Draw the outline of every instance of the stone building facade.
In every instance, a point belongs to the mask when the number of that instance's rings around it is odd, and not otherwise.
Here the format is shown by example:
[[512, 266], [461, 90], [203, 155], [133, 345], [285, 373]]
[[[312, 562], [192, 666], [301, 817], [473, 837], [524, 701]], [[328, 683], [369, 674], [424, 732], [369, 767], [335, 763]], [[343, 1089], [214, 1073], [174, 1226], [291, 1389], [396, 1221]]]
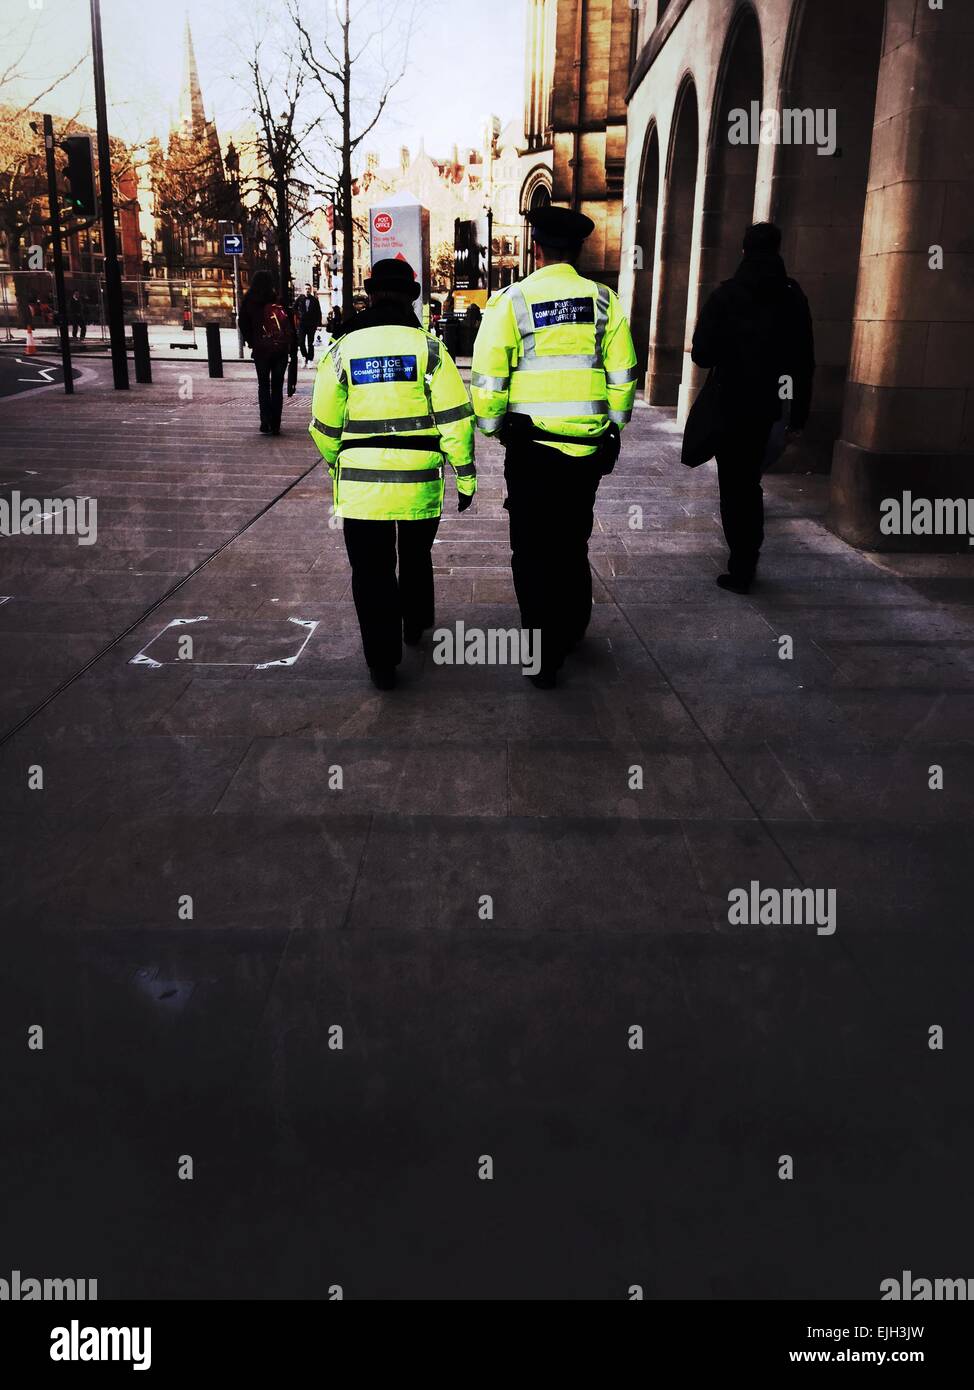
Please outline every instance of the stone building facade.
[[[832, 471], [831, 524], [845, 538], [870, 548], [967, 547], [965, 537], [898, 537], [882, 533], [880, 501], [906, 492], [933, 499], [974, 495], [974, 112], [970, 74], [974, 66], [974, 5], [938, 0], [646, 0], [636, 12], [630, 83], [620, 290], [631, 316], [648, 402], [676, 407], [682, 421], [704, 375], [689, 360], [689, 340], [702, 300], [737, 264], [743, 226], [768, 217], [783, 227], [785, 261], [809, 297], [815, 323], [818, 370], [803, 462]], [[773, 113], [755, 143], [732, 143], [728, 134], [741, 112]]]
[[[551, 202], [576, 209], [593, 219], [596, 229], [586, 244], [580, 270], [605, 284], [617, 286], [620, 260], [627, 123], [626, 103], [635, 12], [629, 0], [527, 0], [527, 20], [524, 152], [522, 156], [521, 216], [540, 204]], [[522, 270], [531, 271], [530, 238], [526, 236]]]

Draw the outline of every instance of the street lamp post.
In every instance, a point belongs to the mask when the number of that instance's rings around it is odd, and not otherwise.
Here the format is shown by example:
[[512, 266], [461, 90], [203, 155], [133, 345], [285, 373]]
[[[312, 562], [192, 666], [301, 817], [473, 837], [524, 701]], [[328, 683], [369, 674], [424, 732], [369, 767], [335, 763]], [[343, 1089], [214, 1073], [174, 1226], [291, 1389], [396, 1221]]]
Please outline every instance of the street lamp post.
[[60, 341], [65, 394], [73, 394], [73, 376], [68, 331], [68, 318], [64, 274], [60, 216], [54, 154], [53, 122], [50, 115], [43, 115], [43, 135], [45, 147], [51, 229]]
[[239, 276], [239, 256], [235, 255], [233, 259], [234, 283], [234, 306], [235, 322], [238, 340], [238, 357], [242, 360], [244, 356], [244, 350], [240, 319]]
[[129, 382], [126, 352], [121, 280], [115, 231], [110, 144], [108, 130], [100, 8], [100, 0], [90, 0], [98, 159], [101, 202], [106, 298], [115, 389], [129, 390]]
[[[236, 221], [227, 219], [221, 221], [220, 226], [225, 221], [231, 228], [234, 235], [240, 235], [242, 252], [244, 241], [245, 214], [240, 196], [240, 158], [232, 140], [228, 147], [225, 158], [225, 166], [230, 179], [232, 203], [237, 216]], [[233, 255], [234, 293], [234, 313], [238, 344], [238, 356], [241, 361], [244, 357], [244, 343], [240, 323], [239, 262], [239, 255]], [[241, 232], [237, 233], [237, 223], [241, 226]]]
[[[239, 270], [238, 272], [239, 254], [231, 257], [233, 264], [234, 308], [234, 314], [238, 343], [238, 356], [239, 360], [244, 360], [244, 345], [240, 322]], [[218, 225], [229, 225], [233, 234], [242, 236], [244, 234], [236, 232], [236, 224], [228, 219], [220, 219]]]

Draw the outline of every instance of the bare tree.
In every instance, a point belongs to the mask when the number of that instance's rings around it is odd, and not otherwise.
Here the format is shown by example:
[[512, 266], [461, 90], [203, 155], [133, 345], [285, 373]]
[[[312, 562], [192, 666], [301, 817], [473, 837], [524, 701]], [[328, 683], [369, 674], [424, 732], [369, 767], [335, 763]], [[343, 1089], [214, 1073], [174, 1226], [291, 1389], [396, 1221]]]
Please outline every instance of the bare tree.
[[[382, 116], [390, 97], [406, 71], [409, 45], [415, 24], [416, 0], [406, 7], [398, 33], [390, 34], [389, 7], [378, 0], [335, 0], [336, 21], [326, 17], [319, 36], [315, 39], [301, 13], [300, 0], [288, 0], [289, 11], [298, 36], [301, 60], [337, 116], [336, 134], [325, 132], [327, 142], [337, 157], [338, 171], [332, 190], [342, 236], [342, 268], [343, 310], [347, 314], [351, 312], [353, 291], [355, 224], [353, 209], [353, 164], [356, 152]], [[383, 38], [397, 51], [397, 59], [391, 66], [383, 61]], [[363, 59], [367, 53], [371, 62], [372, 84]], [[357, 69], [362, 65], [366, 82], [357, 82]], [[371, 95], [362, 89], [372, 85]]]
[[306, 176], [311, 168], [308, 157], [308, 144], [321, 124], [321, 115], [307, 116], [303, 96], [309, 73], [289, 54], [284, 72], [265, 70], [262, 42], [258, 39], [246, 63], [249, 92], [253, 100], [252, 111], [258, 122], [257, 133], [251, 149], [250, 171], [241, 174], [241, 191], [244, 195], [249, 187], [257, 191], [260, 203], [268, 213], [274, 226], [279, 259], [282, 297], [288, 297], [291, 277], [290, 241], [293, 232], [314, 214], [309, 200], [316, 181]]
[[182, 269], [191, 261], [190, 247], [193, 238], [202, 236], [204, 230], [232, 212], [233, 191], [226, 178], [219, 146], [213, 138], [200, 139], [177, 130], [172, 130], [165, 151], [157, 138], [146, 144], [146, 162], [150, 168], [156, 215], [167, 266]]
[[[21, 245], [26, 236], [39, 232], [42, 246], [50, 241], [50, 216], [47, 197], [46, 163], [43, 145], [31, 127], [31, 119], [40, 120], [39, 107], [43, 99], [74, 74], [90, 55], [87, 48], [73, 65], [23, 104], [0, 107], [0, 237], [6, 245], [8, 261], [13, 271], [22, 268]], [[35, 23], [20, 45], [18, 53], [0, 71], [0, 92], [26, 80], [21, 66], [33, 46], [37, 27]], [[15, 278], [15, 291], [22, 321], [26, 318], [26, 291], [21, 280]], [[77, 127], [72, 119], [63, 123], [65, 134]], [[68, 230], [79, 230], [91, 224], [86, 221]]]
[[[18, 56], [11, 59], [4, 68], [0, 70], [0, 91], [13, 83], [25, 80], [21, 66], [33, 45], [37, 30], [37, 24], [35, 23], [20, 48]], [[14, 120], [32, 110], [36, 110], [43, 99], [74, 74], [90, 55], [90, 49], [86, 48], [76, 61], [68, 70], [52, 80], [46, 87], [15, 111]]]
[[[52, 235], [45, 151], [40, 131], [41, 113], [28, 107], [18, 110], [0, 105], [0, 242], [5, 245], [8, 262], [12, 271], [39, 269], [34, 263], [25, 264], [25, 252], [32, 247], [47, 248], [52, 243]], [[137, 172], [132, 150], [120, 140], [111, 138], [112, 176], [116, 206], [120, 212], [138, 208]], [[66, 241], [99, 223], [96, 217], [81, 217], [62, 206], [62, 234]], [[27, 304], [32, 286], [24, 277], [14, 276], [14, 290], [20, 321], [27, 321]], [[57, 121], [56, 141], [73, 134], [92, 134], [90, 129], [72, 117]], [[66, 161], [61, 149], [55, 148], [55, 162], [59, 175]]]

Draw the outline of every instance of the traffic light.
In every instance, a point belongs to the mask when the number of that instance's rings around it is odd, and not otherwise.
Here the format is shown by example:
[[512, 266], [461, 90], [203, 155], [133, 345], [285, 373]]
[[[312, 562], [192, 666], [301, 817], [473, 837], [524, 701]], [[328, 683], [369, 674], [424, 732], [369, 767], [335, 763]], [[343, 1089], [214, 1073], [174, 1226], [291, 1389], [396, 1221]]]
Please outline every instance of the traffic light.
[[87, 135], [72, 135], [64, 138], [60, 143], [67, 156], [65, 176], [71, 190], [65, 199], [66, 205], [77, 215], [83, 217], [97, 217], [97, 210], [91, 137]]

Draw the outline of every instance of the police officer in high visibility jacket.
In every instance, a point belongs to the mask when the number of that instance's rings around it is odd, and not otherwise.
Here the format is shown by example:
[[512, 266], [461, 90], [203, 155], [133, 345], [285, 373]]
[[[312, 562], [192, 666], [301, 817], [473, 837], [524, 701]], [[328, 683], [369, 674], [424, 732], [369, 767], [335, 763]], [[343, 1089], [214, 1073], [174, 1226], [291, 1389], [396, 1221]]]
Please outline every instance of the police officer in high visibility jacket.
[[473, 413], [460, 372], [437, 338], [421, 330], [411, 306], [421, 291], [411, 267], [401, 259], [378, 260], [366, 284], [370, 307], [352, 319], [318, 365], [314, 389], [310, 432], [328, 466], [333, 483], [335, 513], [342, 518], [345, 544], [352, 568], [352, 588], [367, 662], [374, 685], [384, 690], [393, 688], [404, 641], [415, 646], [434, 621], [434, 590], [431, 552], [443, 505], [445, 459], [456, 477], [461, 513], [471, 504], [476, 489]]
[[575, 268], [585, 238], [595, 229], [592, 220], [572, 210], [551, 206], [529, 213], [538, 268], [523, 281], [505, 287], [489, 299], [474, 349], [471, 383], [477, 428], [504, 443], [513, 579], [524, 628], [541, 631], [541, 670], [531, 678], [541, 689], [553, 686], [566, 653], [583, 638], [591, 616], [592, 586], [587, 553], [599, 480], [613, 469], [620, 447], [620, 431], [631, 417], [636, 388], [636, 357], [630, 330], [613, 291], [580, 275]]

